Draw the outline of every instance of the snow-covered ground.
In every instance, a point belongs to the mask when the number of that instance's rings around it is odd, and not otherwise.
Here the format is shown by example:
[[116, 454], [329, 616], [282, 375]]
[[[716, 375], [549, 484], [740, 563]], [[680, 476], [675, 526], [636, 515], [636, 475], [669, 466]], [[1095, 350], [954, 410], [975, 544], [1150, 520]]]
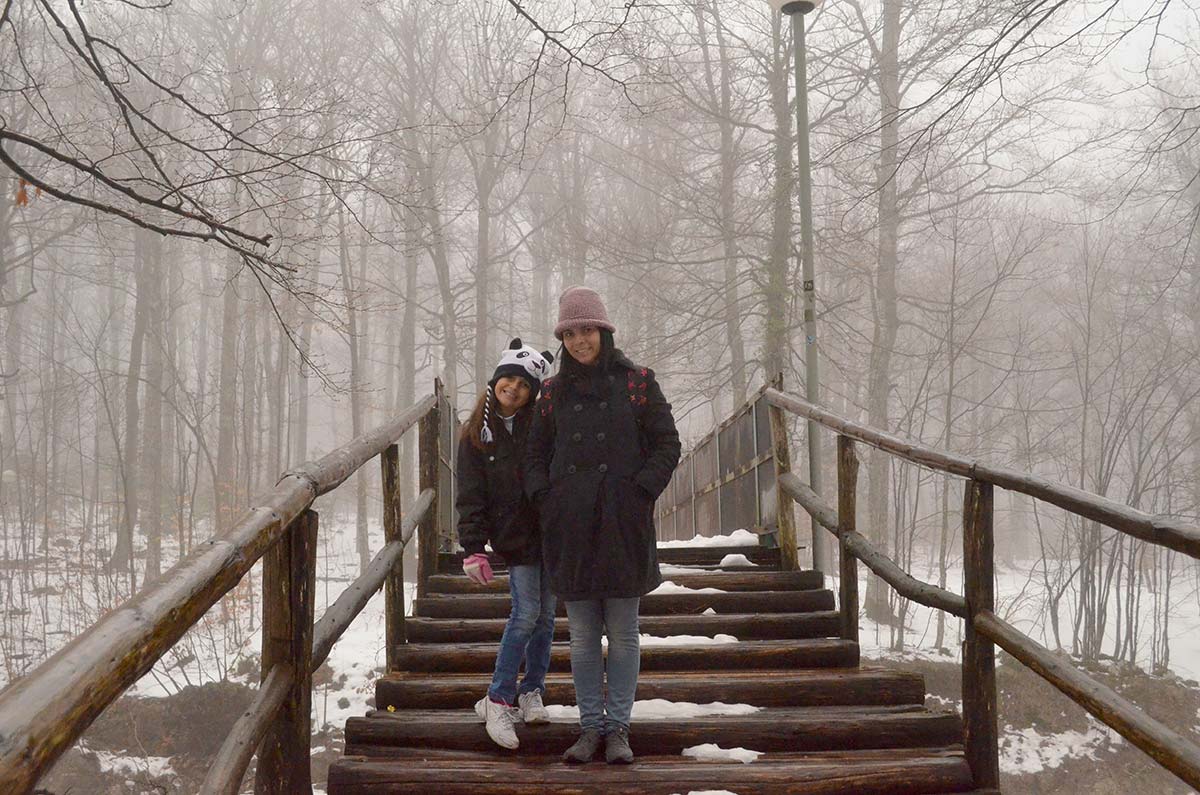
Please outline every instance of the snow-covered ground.
[[[893, 650], [893, 629], [860, 615], [860, 642], [863, 655], [869, 657], [921, 658], [945, 662], [960, 659], [963, 621], [947, 616], [942, 649], [935, 649], [937, 611], [915, 603], [909, 603], [905, 621], [904, 650], [898, 653]], [[998, 566], [996, 572], [996, 613], [1031, 638], [1053, 650], [1057, 649], [1041, 586], [1029, 574], [1039, 563], [1024, 561], [1011, 566]], [[1189, 587], [1176, 586], [1171, 596], [1169, 629], [1170, 647], [1169, 670], [1181, 678], [1200, 681], [1200, 606], [1194, 573], [1180, 573], [1177, 578]], [[1139, 605], [1138, 665], [1149, 671], [1151, 635], [1154, 631], [1154, 601], [1148, 594]], [[1069, 651], [1073, 602], [1064, 599], [1060, 607], [1060, 631]], [[1103, 649], [1106, 654], [1113, 648], [1119, 610], [1113, 599]], [[962, 594], [963, 569], [959, 565], [949, 568], [947, 589]], [[861, 605], [866, 594], [868, 569], [859, 564], [859, 592]], [[840, 586], [838, 576], [826, 576], [826, 586], [837, 592]], [[920, 572], [913, 572], [918, 578], [936, 584], [936, 577]]]

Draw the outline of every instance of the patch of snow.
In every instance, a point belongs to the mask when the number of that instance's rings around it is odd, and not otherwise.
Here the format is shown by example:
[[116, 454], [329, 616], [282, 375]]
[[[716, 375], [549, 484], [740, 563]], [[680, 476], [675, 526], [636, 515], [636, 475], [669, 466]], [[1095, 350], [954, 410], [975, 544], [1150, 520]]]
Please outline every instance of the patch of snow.
[[710, 743], [684, 748], [681, 755], [704, 761], [737, 761], [747, 764], [754, 762], [763, 752], [755, 751], [740, 747], [724, 749], [716, 744]]
[[705, 575], [718, 573], [715, 570], [701, 567], [687, 566], [668, 564], [660, 564], [660, 571], [664, 576], [683, 575]]
[[[632, 718], [640, 720], [665, 719], [664, 720], [693, 718], [711, 716], [732, 716], [754, 714], [763, 708], [747, 704], [730, 704], [722, 702], [713, 702], [706, 704], [699, 704], [692, 702], [673, 702], [662, 699], [635, 700], [632, 711]], [[578, 706], [546, 704], [553, 722], [578, 722], [579, 718]]]
[[[716, 615], [715, 609], [711, 607], [704, 609], [702, 615]], [[1197, 711], [1200, 712], [1200, 710]]]
[[1031, 727], [1014, 731], [1011, 726], [1006, 726], [1000, 742], [1000, 767], [1003, 772], [1011, 774], [1021, 774], [1036, 773], [1059, 766], [1068, 759], [1085, 757], [1093, 760], [1098, 749], [1106, 743], [1115, 745], [1124, 741], [1115, 731], [1090, 719], [1088, 732], [1069, 731], [1045, 735]]
[[650, 592], [650, 594], [673, 594], [696, 593], [724, 593], [723, 589], [712, 588], [708, 587], [696, 589], [685, 586], [679, 585], [669, 580], [664, 580], [659, 586]]
[[[656, 636], [645, 634], [639, 635], [641, 647], [647, 647], [689, 646], [700, 645], [719, 645], [739, 642], [736, 637], [722, 633], [718, 633], [712, 637], [699, 635], [686, 635]], [[602, 646], [606, 647], [609, 639], [605, 636], [601, 638]]]
[[146, 775], [156, 778], [162, 778], [177, 775], [171, 764], [171, 757], [148, 756], [142, 757], [137, 757], [86, 748], [81, 746], [81, 750], [95, 757], [102, 771], [108, 773], [115, 773], [127, 776], [135, 774]]
[[738, 553], [731, 553], [725, 555], [718, 564], [721, 567], [756, 567], [759, 566], [748, 559], [744, 554]]
[[722, 633], [718, 633], [711, 637], [700, 635], [679, 635], [663, 636], [641, 635], [641, 646], [673, 646], [696, 645], [716, 645], [732, 643], [737, 643], [738, 639], [734, 636]]
[[670, 548], [701, 547], [740, 546], [759, 546], [759, 536], [744, 529], [739, 529], [727, 535], [719, 535], [708, 537], [696, 535], [690, 540], [659, 541], [657, 545], [659, 549]]

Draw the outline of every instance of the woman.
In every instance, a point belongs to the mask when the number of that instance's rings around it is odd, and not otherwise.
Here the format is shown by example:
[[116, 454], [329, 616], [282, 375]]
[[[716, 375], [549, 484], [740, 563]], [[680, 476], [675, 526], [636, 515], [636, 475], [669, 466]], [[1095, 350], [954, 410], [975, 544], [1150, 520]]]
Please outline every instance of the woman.
[[[608, 763], [633, 762], [628, 733], [640, 664], [639, 598], [660, 584], [653, 511], [655, 500], [666, 486], [680, 457], [680, 443], [671, 412], [651, 370], [634, 365], [614, 344], [615, 329], [597, 292], [574, 286], [561, 294], [555, 336], [562, 341], [559, 376], [546, 380], [534, 414], [525, 461], [525, 487], [540, 514], [544, 560], [552, 592], [566, 603], [570, 633], [572, 671], [580, 715], [581, 736], [563, 755], [567, 762], [590, 762], [603, 739]], [[608, 636], [608, 662], [606, 690], [602, 634]]]
[[[508, 567], [512, 609], [500, 642], [491, 686], [475, 707], [491, 739], [503, 748], [514, 749], [519, 745], [514, 722], [538, 723], [549, 721], [542, 699], [554, 628], [555, 598], [549, 591], [541, 560], [541, 543], [538, 522], [521, 486], [521, 461], [532, 414], [531, 407], [553, 358], [548, 352], [541, 354], [514, 338], [461, 432], [458, 451], [457, 480], [458, 535], [465, 554], [463, 570], [472, 581], [484, 586], [493, 576], [484, 545], [490, 541], [493, 550], [503, 557]], [[526, 672], [518, 687], [517, 677], [523, 659]]]

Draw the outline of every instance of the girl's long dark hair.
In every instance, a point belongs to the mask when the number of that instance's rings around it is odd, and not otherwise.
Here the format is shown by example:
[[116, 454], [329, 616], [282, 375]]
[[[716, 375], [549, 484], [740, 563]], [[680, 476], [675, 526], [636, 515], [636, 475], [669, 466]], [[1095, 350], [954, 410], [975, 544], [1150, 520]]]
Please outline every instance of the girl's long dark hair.
[[614, 358], [615, 342], [613, 333], [605, 329], [599, 329], [601, 340], [601, 350], [596, 364], [591, 366], [584, 366], [572, 357], [564, 344], [560, 342], [558, 359], [559, 363], [559, 375], [568, 378], [588, 378], [597, 366], [602, 374], [608, 371]]
[[[466, 423], [460, 429], [460, 439], [468, 439], [472, 446], [481, 451], [485, 450], [490, 446], [481, 440], [481, 433], [484, 423], [484, 409], [486, 401], [492, 401], [488, 411], [489, 425], [494, 440], [497, 433], [499, 425], [503, 420], [499, 418], [498, 408], [489, 385], [478, 399]], [[533, 403], [532, 399], [517, 411], [517, 417], [530, 410]]]

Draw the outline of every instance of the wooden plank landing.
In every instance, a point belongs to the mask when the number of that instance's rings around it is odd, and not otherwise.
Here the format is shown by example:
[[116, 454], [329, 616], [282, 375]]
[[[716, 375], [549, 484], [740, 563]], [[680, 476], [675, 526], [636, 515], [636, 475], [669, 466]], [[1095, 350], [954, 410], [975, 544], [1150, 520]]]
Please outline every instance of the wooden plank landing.
[[[693, 570], [668, 569], [663, 577], [687, 588], [716, 588], [716, 592], [655, 593], [642, 601], [641, 632], [648, 635], [734, 636], [733, 642], [666, 645], [644, 644], [637, 698], [680, 702], [746, 704], [759, 708], [746, 714], [634, 720], [630, 740], [637, 759], [633, 765], [566, 765], [559, 756], [577, 735], [577, 723], [568, 716], [540, 726], [518, 726], [519, 748], [510, 752], [494, 746], [471, 707], [486, 691], [509, 608], [506, 576], [484, 588], [473, 587], [456, 571], [454, 556], [442, 556], [427, 597], [417, 600], [408, 625], [409, 642], [396, 650], [399, 668], [376, 683], [376, 710], [347, 722], [345, 756], [330, 768], [329, 793], [361, 793], [671, 793], [724, 789], [743, 795], [755, 793], [902, 793], [910, 795], [976, 791], [961, 748], [962, 723], [958, 713], [925, 709], [922, 677], [859, 664], [858, 643], [838, 639], [839, 624], [833, 596], [815, 572], [778, 572], [778, 551], [741, 548], [683, 548], [663, 550], [663, 557]], [[558, 620], [545, 698], [547, 705], [574, 705], [565, 621]], [[754, 762], [698, 760], [682, 755], [685, 749], [708, 743], [763, 752]], [[744, 554], [758, 566], [721, 570], [716, 564], [730, 552]]]

